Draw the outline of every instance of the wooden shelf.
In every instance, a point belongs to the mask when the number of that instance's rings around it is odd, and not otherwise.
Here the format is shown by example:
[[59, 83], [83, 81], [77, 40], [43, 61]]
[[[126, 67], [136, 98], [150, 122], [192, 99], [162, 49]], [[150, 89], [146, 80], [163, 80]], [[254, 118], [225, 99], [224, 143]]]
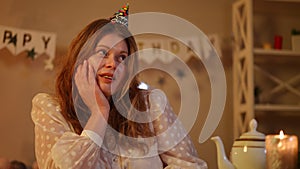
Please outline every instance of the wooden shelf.
[[300, 3], [300, 0], [267, 0], [265, 1], [276, 2], [296, 2]]
[[281, 50], [269, 49], [255, 48], [254, 50], [254, 54], [257, 55], [265, 55], [280, 56], [291, 56], [300, 57], [300, 52], [293, 51], [291, 50], [283, 49]]
[[290, 105], [274, 104], [256, 104], [255, 106], [255, 110], [260, 111], [299, 111], [300, 114], [300, 105]]

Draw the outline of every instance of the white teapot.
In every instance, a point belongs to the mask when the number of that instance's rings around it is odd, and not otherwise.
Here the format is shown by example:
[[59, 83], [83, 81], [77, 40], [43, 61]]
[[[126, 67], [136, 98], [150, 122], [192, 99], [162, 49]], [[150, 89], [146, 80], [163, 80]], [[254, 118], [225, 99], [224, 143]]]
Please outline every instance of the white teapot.
[[219, 136], [216, 136], [211, 138], [215, 143], [217, 148], [218, 166], [219, 169], [265, 169], [266, 167], [266, 160], [265, 139], [265, 135], [261, 133], [256, 131], [257, 125], [256, 119], [252, 119], [249, 124], [250, 131], [241, 135], [241, 137], [235, 140], [233, 146], [231, 150], [231, 162], [227, 159], [222, 141]]

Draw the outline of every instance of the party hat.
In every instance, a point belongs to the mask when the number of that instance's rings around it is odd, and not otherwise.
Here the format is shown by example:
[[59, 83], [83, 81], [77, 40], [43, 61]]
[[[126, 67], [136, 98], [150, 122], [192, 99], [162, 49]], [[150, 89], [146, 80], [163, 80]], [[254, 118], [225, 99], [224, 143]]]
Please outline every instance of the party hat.
[[128, 26], [128, 15], [129, 5], [127, 2], [127, 4], [123, 6], [120, 10], [113, 15], [110, 19], [112, 23], [119, 23], [126, 26], [127, 28]]

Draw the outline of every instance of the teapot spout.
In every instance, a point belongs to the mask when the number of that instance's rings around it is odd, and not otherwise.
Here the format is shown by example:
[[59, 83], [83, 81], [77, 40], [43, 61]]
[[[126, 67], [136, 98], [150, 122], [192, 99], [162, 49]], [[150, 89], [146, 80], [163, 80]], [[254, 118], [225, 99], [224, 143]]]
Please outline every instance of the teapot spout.
[[220, 137], [218, 136], [214, 136], [216, 137], [212, 137], [211, 140], [216, 144], [217, 152], [217, 158], [218, 168], [221, 169], [235, 169], [234, 165], [229, 161], [225, 153], [224, 146], [222, 141]]

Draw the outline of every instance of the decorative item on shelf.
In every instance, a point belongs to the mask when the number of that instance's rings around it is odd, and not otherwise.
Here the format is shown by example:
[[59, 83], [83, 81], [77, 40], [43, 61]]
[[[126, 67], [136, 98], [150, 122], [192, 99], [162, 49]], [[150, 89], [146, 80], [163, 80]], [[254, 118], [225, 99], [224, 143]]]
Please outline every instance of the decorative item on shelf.
[[270, 43], [268, 42], [264, 42], [263, 45], [263, 49], [268, 50], [268, 49], [272, 49], [272, 47]]
[[265, 169], [266, 164], [265, 143], [265, 134], [261, 133], [256, 130], [257, 126], [257, 121], [254, 119], [252, 119], [249, 124], [250, 131], [246, 132], [247, 133], [242, 134], [240, 138], [236, 139], [231, 150], [231, 158], [232, 162], [229, 161], [225, 154], [224, 147], [222, 141], [219, 136], [216, 136], [211, 138], [215, 143], [217, 147], [218, 167], [220, 169]]
[[292, 29], [291, 34], [292, 46], [292, 50], [295, 51], [300, 52], [300, 30]]
[[283, 37], [279, 35], [275, 35], [274, 38], [274, 49], [282, 49], [282, 45]]
[[298, 140], [297, 136], [293, 135], [285, 135], [282, 130], [281, 130], [279, 135], [267, 135], [266, 138], [266, 143], [267, 159], [266, 157], [267, 165], [267, 169], [295, 169], [297, 168], [298, 154]]
[[256, 104], [260, 102], [260, 95], [262, 91], [260, 87], [259, 86], [255, 86], [254, 89], [254, 99], [256, 100], [254, 100]]

